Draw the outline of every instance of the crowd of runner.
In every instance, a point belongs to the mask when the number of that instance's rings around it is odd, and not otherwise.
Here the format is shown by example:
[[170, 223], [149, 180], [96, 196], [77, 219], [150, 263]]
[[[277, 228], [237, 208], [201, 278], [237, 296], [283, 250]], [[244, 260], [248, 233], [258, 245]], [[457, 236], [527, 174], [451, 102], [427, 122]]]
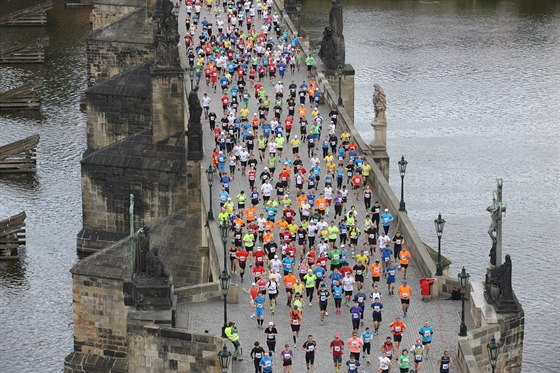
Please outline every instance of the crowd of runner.
[[[352, 373], [368, 368], [372, 363], [372, 353], [381, 355], [374, 363], [380, 373], [392, 370], [421, 372], [423, 359], [428, 356], [434, 330], [428, 321], [417, 328], [419, 339], [409, 348], [400, 345], [403, 333], [411, 331], [405, 322], [413, 291], [406, 279], [411, 256], [399, 231], [392, 233], [393, 214], [381, 206], [367, 182], [372, 169], [349, 133], [338, 129], [339, 112], [335, 106], [327, 113], [320, 110], [322, 93], [313, 76], [314, 58], [303, 56], [296, 37], [282, 27], [278, 14], [272, 10], [272, 1], [186, 1], [180, 5], [186, 7], [184, 43], [190, 68], [194, 70], [195, 83], [200, 93], [205, 122], [215, 138], [212, 163], [221, 186], [217, 193], [220, 209], [217, 222], [228, 227], [229, 268], [231, 275], [252, 285], [247, 291], [251, 299], [252, 315], [266, 339], [266, 348], [255, 342], [250, 354], [257, 372], [270, 373], [275, 365], [283, 365], [283, 372], [291, 372], [295, 351], [302, 351], [308, 373], [314, 371], [315, 348], [329, 348], [335, 372], [345, 369]], [[327, 346], [323, 335], [317, 344], [312, 335], [299, 337], [305, 319], [304, 313], [319, 312], [321, 325], [329, 319], [341, 325], [351, 325], [351, 339], [343, 340], [338, 332]], [[383, 326], [384, 302], [401, 302], [402, 315]], [[276, 347], [278, 328], [291, 328], [294, 350], [287, 344], [280, 349]], [[236, 324], [231, 322], [225, 332], [236, 347], [234, 358], [243, 359]], [[289, 313], [290, 325], [275, 325], [271, 320], [265, 328], [266, 315], [279, 312]], [[350, 192], [362, 204], [367, 214], [360, 214], [356, 206], [347, 203]], [[448, 372], [451, 362], [447, 353], [440, 360], [440, 372]], [[307, 69], [307, 79], [296, 82], [292, 76], [301, 69]], [[208, 92], [220, 93], [220, 102], [213, 102]], [[379, 334], [392, 334], [380, 343], [374, 342]], [[233, 181], [243, 186], [238, 193], [233, 193]]]

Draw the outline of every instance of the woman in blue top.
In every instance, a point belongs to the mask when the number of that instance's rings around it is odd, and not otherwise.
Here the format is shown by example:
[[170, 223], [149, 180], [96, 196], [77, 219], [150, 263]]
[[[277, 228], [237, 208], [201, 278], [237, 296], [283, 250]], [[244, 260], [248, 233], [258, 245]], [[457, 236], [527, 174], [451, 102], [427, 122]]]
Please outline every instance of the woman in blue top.
[[423, 346], [424, 344], [425, 351], [425, 355], [428, 356], [433, 335], [433, 329], [431, 326], [429, 321], [426, 321], [423, 326], [419, 329], [419, 334], [421, 335], [421, 339]]
[[394, 290], [396, 278], [396, 272], [397, 268], [396, 267], [392, 261], [390, 261], [388, 266], [386, 270], [387, 278], [388, 291], [390, 295], [394, 295]]
[[333, 283], [332, 292], [333, 290], [333, 297], [335, 302], [336, 314], [341, 314], [341, 305], [344, 291], [338, 280], [334, 280]]

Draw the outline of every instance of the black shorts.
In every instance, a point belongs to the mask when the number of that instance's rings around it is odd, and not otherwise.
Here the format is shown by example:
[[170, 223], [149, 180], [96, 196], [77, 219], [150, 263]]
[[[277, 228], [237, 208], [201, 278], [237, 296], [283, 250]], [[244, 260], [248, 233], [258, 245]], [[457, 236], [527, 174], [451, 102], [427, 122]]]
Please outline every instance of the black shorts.
[[320, 310], [322, 311], [326, 311], [327, 309], [327, 307], [328, 303], [320, 303], [319, 306], [320, 306]]
[[345, 290], [345, 292], [344, 290], [345, 296], [352, 296], [353, 292], [352, 290], [348, 291]]
[[244, 270], [245, 270], [246, 266], [246, 261], [244, 262], [239, 262], [239, 267]]
[[358, 282], [364, 282], [364, 276], [362, 275], [356, 275], [355, 277], [355, 281]]
[[362, 351], [365, 353], [369, 355], [371, 352], [371, 342], [365, 342], [362, 347]]
[[342, 361], [342, 355], [333, 355], [333, 362], [336, 363], [341, 363]]
[[283, 360], [283, 366], [290, 366], [292, 365], [292, 361], [291, 359], [289, 360]]
[[350, 245], [357, 246], [358, 242], [358, 238], [351, 238], [350, 241]]
[[402, 340], [402, 335], [398, 334], [400, 335], [394, 334], [393, 337], [394, 342], [401, 342]]
[[292, 332], [299, 332], [300, 330], [300, 326], [302, 325], [293, 325], [292, 323], [291, 328]]
[[306, 364], [313, 365], [314, 363], [315, 356], [314, 353], [307, 353], [306, 352], [305, 357]]
[[427, 345], [431, 344], [431, 341], [427, 341], [427, 342], [422, 341], [422, 343], [424, 346]]
[[380, 313], [374, 313], [372, 314], [373, 318], [373, 321], [376, 322], [382, 322], [382, 314]]
[[360, 353], [358, 352], [350, 352], [350, 356], [349, 354], [350, 357], [353, 356], [355, 357], [355, 360], [359, 361], [360, 355]]
[[408, 266], [408, 264], [400, 264], [402, 268], [405, 268], [405, 270]]
[[372, 282], [376, 283], [374, 282], [380, 282], [380, 277], [372, 277]]
[[278, 294], [279, 293], [270, 294], [269, 292], [268, 297], [269, 295], [269, 300], [271, 300], [276, 299], [276, 298]]
[[360, 324], [360, 320], [354, 320], [353, 318], [352, 323], [353, 329], [355, 330], [359, 329]]
[[247, 161], [241, 161], [240, 164], [241, 162], [241, 166], [246, 167], [247, 165]]
[[410, 304], [410, 299], [401, 299], [401, 304]]

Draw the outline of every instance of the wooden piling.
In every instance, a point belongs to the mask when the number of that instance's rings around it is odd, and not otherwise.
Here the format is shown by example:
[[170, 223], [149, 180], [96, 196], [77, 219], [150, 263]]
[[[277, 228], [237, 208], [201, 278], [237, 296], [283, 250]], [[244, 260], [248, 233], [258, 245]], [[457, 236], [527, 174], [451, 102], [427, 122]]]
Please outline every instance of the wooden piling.
[[40, 4], [16, 11], [1, 17], [0, 18], [0, 26], [43, 26], [47, 24], [47, 11], [53, 9], [53, 4], [52, 0], [48, 0]]
[[0, 220], [0, 260], [14, 260], [19, 258], [19, 248], [26, 245], [25, 221], [26, 215], [25, 210], [4, 220]]
[[0, 110], [19, 110], [32, 109], [37, 110], [40, 108], [41, 98], [39, 95], [39, 89], [42, 85], [42, 80], [39, 79], [31, 83], [25, 84], [21, 86], [0, 94]]
[[43, 63], [45, 60], [45, 48], [49, 43], [49, 37], [45, 36], [32, 42], [1, 50], [0, 51], [0, 64], [32, 63]]
[[0, 147], [0, 175], [4, 174], [23, 173], [32, 173], [36, 172], [36, 149], [40, 139], [39, 134], [34, 135], [29, 137]]

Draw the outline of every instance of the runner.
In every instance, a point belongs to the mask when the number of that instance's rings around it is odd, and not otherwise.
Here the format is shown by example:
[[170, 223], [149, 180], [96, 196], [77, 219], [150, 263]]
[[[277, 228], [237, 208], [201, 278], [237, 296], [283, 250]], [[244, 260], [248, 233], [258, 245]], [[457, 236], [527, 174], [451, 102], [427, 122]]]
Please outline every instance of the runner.
[[344, 351], [344, 342], [338, 337], [340, 337], [339, 333], [335, 333], [334, 338], [334, 340], [330, 342], [330, 351], [333, 357], [334, 368], [336, 373], [338, 373], [340, 370], [342, 362], [342, 358]]
[[371, 364], [371, 342], [373, 338], [373, 333], [371, 333], [370, 328], [366, 327], [364, 332], [361, 334], [361, 338], [363, 343], [362, 349], [363, 353], [362, 357], [366, 360], [368, 365]]
[[284, 348], [280, 353], [282, 358], [283, 364], [283, 372], [286, 373], [290, 373], [293, 362], [294, 355], [292, 349], [291, 351], [288, 344], [285, 344]]
[[409, 260], [411, 257], [411, 255], [405, 245], [401, 250], [399, 254], [399, 264], [401, 268], [403, 274], [403, 278], [406, 279], [408, 264], [409, 266]]
[[422, 344], [420, 339], [417, 339], [415, 344], [410, 348], [410, 350], [414, 357], [414, 368], [416, 373], [421, 373], [422, 367], [424, 348]]
[[287, 296], [287, 305], [291, 307], [294, 290], [293, 289], [297, 279], [292, 273], [291, 269], [285, 277], [284, 275], [284, 283]]
[[322, 283], [319, 290], [317, 294], [317, 300], [319, 304], [320, 309], [320, 313], [321, 325], [325, 324], [324, 323], [324, 319], [326, 311], [327, 313], [328, 300], [331, 296], [330, 292], [327, 290], [324, 283]]
[[375, 285], [380, 282], [381, 273], [383, 272], [382, 267], [379, 260], [375, 260], [375, 263], [371, 263], [370, 270], [372, 278], [372, 287], [373, 287], [377, 286]]
[[440, 366], [440, 373], [449, 373], [450, 371], [450, 367], [454, 365], [453, 364], [449, 355], [449, 351], [444, 351], [443, 356], [438, 359], [438, 362]]
[[360, 357], [360, 352], [364, 343], [360, 337], [358, 337], [358, 333], [355, 329], [352, 334], [352, 336], [348, 341], [348, 345], [350, 353], [350, 358], [354, 358], [359, 361]]
[[265, 356], [265, 350], [260, 346], [258, 341], [256, 341], [253, 348], [250, 353], [250, 355], [254, 362], [255, 373], [262, 373], [262, 368], [260, 364], [261, 359]]
[[[354, 306], [350, 308], [351, 319], [353, 328], [353, 331], [356, 332], [358, 331], [360, 325], [360, 321], [361, 317], [362, 307], [359, 306], [358, 302], [356, 302]], [[358, 358], [359, 360], [359, 355]]]
[[266, 334], [266, 343], [268, 348], [271, 355], [275, 352], [276, 340], [276, 339], [278, 332], [274, 325], [273, 321], [269, 322], [268, 326], [264, 331], [265, 336]]
[[393, 339], [395, 343], [395, 348], [398, 352], [400, 345], [401, 340], [402, 342], [402, 336], [404, 332], [407, 328], [405, 324], [399, 319], [401, 318], [397, 316], [395, 321], [390, 324], [389, 327], [391, 330], [393, 334]]
[[314, 368], [315, 352], [317, 345], [315, 341], [314, 342], [313, 337], [312, 335], [308, 335], [307, 341], [303, 344], [302, 348], [305, 353], [305, 358], [307, 370], [308, 373], [312, 373], [314, 372]]
[[316, 282], [317, 278], [315, 274], [313, 273], [313, 269], [309, 268], [306, 275], [302, 278], [305, 283], [306, 292], [306, 296], [309, 300], [309, 307], [311, 307], [313, 298], [314, 289]]
[[428, 357], [433, 336], [433, 329], [429, 321], [426, 321], [422, 327], [420, 328], [419, 333], [421, 336], [421, 340], [425, 350], [426, 357]]
[[[355, 358], [355, 355], [351, 354], [349, 360], [346, 361], [346, 365], [348, 368], [348, 373], [358, 373], [358, 370], [361, 365], [360, 361]], [[359, 352], [358, 355], [359, 357]]]
[[410, 357], [407, 349], [403, 349], [401, 354], [398, 360], [398, 364], [401, 373], [407, 373], [409, 372], [410, 364]]
[[403, 315], [406, 319], [408, 309], [410, 305], [410, 301], [412, 293], [412, 289], [408, 284], [406, 280], [402, 280], [402, 284], [398, 289], [398, 293], [400, 297], [403, 313]]
[[264, 293], [259, 291], [257, 297], [253, 300], [255, 304], [255, 311], [257, 323], [257, 327], [260, 329], [263, 328], [264, 318], [264, 311], [265, 307], [264, 304], [266, 300]]
[[273, 361], [272, 352], [269, 352], [269, 354], [261, 359], [260, 364], [259, 364], [262, 369], [262, 373], [272, 373], [273, 371], [274, 365]]
[[301, 325], [302, 313], [300, 309], [299, 309], [297, 305], [294, 305], [289, 314], [292, 333], [294, 344], [297, 348], [297, 337], [299, 336], [299, 332]]
[[378, 335], [378, 333], [379, 327], [382, 321], [382, 315], [383, 305], [381, 302], [379, 297], [374, 297], [374, 301], [371, 305], [372, 310], [373, 309], [372, 313], [374, 330], [374, 335]]
[[396, 273], [397, 269], [393, 262], [391, 260], [385, 271], [387, 278], [388, 294], [390, 295], [394, 295], [394, 291], [396, 279]]
[[335, 280], [333, 283], [332, 289], [333, 293], [333, 297], [335, 304], [336, 314], [342, 314], [341, 309], [342, 299], [344, 294], [344, 290], [342, 286], [340, 285], [339, 281]]
[[383, 352], [381, 357], [379, 357], [379, 361], [378, 365], [380, 373], [388, 373], [390, 369], [392, 366], [392, 362], [390, 358], [388, 357], [386, 352]]

